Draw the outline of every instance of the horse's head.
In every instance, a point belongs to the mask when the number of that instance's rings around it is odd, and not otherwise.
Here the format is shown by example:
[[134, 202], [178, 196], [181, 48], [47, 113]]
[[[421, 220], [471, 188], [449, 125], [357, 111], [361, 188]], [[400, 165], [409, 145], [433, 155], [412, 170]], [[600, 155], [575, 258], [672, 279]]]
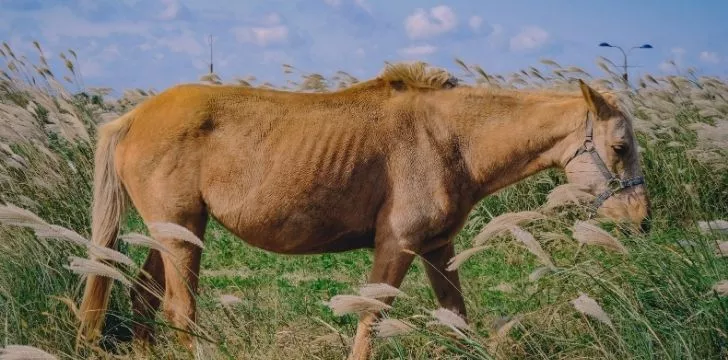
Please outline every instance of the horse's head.
[[618, 101], [611, 96], [602, 95], [580, 80], [580, 86], [588, 110], [583, 116], [583, 127], [567, 138], [571, 143], [568, 147], [569, 151], [563, 165], [569, 182], [587, 187], [597, 197], [591, 205], [593, 211], [616, 221], [627, 222], [639, 227], [643, 230], [647, 230], [650, 207], [645, 187], [638, 150], [638, 146], [629, 114], [620, 107]]

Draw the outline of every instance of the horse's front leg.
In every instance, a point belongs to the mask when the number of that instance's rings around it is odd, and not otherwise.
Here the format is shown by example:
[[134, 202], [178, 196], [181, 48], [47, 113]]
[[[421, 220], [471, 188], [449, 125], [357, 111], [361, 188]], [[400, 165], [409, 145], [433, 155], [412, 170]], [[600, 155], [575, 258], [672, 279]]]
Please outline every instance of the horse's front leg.
[[[392, 236], [391, 232], [387, 231], [386, 233], [378, 232], [374, 252], [374, 259], [372, 272], [369, 278], [369, 283], [384, 283], [398, 288], [402, 282], [415, 256], [410, 252], [405, 252], [408, 243], [400, 241], [396, 236]], [[376, 313], [368, 313], [361, 316], [359, 320], [352, 350], [349, 359], [368, 359], [371, 351], [371, 326], [375, 323], [381, 314]], [[380, 299], [389, 305], [394, 299], [392, 298]]]

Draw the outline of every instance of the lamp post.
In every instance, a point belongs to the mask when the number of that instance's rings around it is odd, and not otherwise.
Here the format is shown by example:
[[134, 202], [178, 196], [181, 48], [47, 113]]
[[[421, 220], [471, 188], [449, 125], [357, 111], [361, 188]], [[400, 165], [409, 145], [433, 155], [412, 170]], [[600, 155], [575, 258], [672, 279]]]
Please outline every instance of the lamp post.
[[628, 84], [627, 57], [630, 52], [635, 49], [653, 49], [652, 45], [646, 44], [639, 46], [634, 46], [629, 49], [625, 52], [620, 46], [612, 45], [606, 42], [602, 42], [598, 45], [601, 47], [610, 47], [619, 49], [623, 55], [623, 79], [626, 85]]

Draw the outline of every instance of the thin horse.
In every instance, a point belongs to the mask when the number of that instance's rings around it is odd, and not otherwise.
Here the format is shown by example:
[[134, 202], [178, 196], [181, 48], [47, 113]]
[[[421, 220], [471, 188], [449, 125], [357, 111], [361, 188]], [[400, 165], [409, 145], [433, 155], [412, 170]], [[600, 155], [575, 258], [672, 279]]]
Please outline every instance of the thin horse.
[[[555, 167], [564, 168], [569, 182], [584, 185], [603, 197], [597, 208], [606, 216], [639, 224], [648, 216], [649, 207], [630, 118], [613, 96], [599, 93], [580, 81], [580, 93], [498, 90], [459, 86], [446, 73], [416, 65], [391, 65], [377, 78], [332, 93], [308, 94], [230, 86], [183, 85], [175, 87], [147, 100], [119, 119], [100, 127], [95, 163], [92, 239], [97, 245], [114, 247], [127, 197], [146, 222], [171, 222], [185, 227], [202, 239], [210, 215], [240, 238], [257, 247], [282, 254], [313, 254], [373, 247], [374, 265], [368, 281], [399, 286], [416, 253], [426, 260], [427, 274], [440, 305], [466, 315], [457, 271], [445, 271], [448, 260], [454, 256], [453, 239], [476, 204], [487, 195], [545, 169]], [[162, 305], [147, 289], [164, 289], [163, 309], [172, 325], [187, 330], [195, 320], [195, 305], [201, 249], [184, 241], [157, 237], [170, 251], [169, 255], [151, 250], [132, 296], [134, 314], [149, 317]], [[81, 308], [80, 336], [90, 339], [98, 334], [107, 305], [111, 283], [107, 278], [89, 275]], [[378, 315], [361, 316], [351, 356], [360, 359], [369, 357], [370, 327]], [[152, 329], [138, 324], [135, 336], [152, 339]], [[180, 335], [183, 342], [192, 345], [188, 335]]]

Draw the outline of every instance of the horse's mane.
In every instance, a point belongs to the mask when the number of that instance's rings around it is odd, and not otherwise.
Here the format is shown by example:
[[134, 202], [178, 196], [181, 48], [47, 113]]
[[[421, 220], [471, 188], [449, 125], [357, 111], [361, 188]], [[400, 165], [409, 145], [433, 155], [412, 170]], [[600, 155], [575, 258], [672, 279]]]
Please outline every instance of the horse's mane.
[[458, 80], [448, 72], [443, 69], [431, 67], [423, 62], [415, 62], [413, 63], [387, 63], [381, 73], [375, 78], [354, 85], [348, 89], [358, 89], [379, 86], [385, 84], [396, 90], [403, 91], [409, 90], [414, 91], [436, 90], [452, 88], [458, 86]]

